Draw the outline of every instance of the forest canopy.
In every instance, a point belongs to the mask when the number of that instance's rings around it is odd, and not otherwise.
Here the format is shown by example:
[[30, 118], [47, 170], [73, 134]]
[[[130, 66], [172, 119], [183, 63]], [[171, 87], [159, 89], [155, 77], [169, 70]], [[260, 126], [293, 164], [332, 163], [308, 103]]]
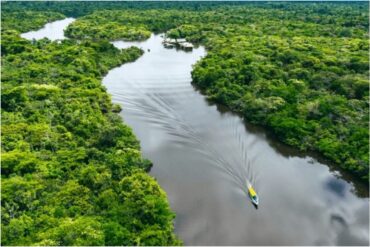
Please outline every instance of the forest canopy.
[[20, 32], [38, 28], [48, 21], [63, 18], [62, 14], [50, 12], [25, 12], [27, 20], [21, 19], [22, 12], [3, 15], [2, 44], [2, 93], [1, 97], [2, 137], [1, 170], [2, 232], [1, 245], [177, 245], [181, 243], [173, 233], [173, 222], [174, 214], [169, 207], [166, 195], [155, 180], [146, 173], [150, 168], [151, 162], [142, 158], [139, 143], [129, 127], [123, 123], [105, 88], [101, 84], [102, 77], [111, 69], [121, 64], [133, 61], [142, 55], [143, 51], [135, 47], [119, 50], [107, 41], [82, 41], [64, 40], [60, 42], [52, 42], [47, 39], [36, 41], [28, 41], [19, 36]]
[[368, 155], [369, 143], [368, 139], [369, 95], [368, 20], [367, 3], [288, 3], [284, 4], [272, 3], [257, 3], [205, 4], [197, 3], [174, 7], [169, 3], [157, 3], [159, 7], [146, 9], [145, 4], [133, 9], [132, 4], [120, 5], [123, 10], [109, 10], [99, 9], [79, 19], [68, 27], [66, 32], [69, 37], [74, 38], [113, 40], [118, 38], [127, 39], [144, 39], [149, 37], [143, 33], [156, 32], [166, 32], [170, 38], [185, 38], [189, 41], [204, 45], [207, 49], [207, 56], [196, 64], [192, 73], [193, 83], [207, 95], [209, 99], [227, 106], [232, 110], [240, 113], [250, 122], [265, 126], [279, 139], [287, 144], [303, 150], [313, 150], [367, 181], [369, 176]]
[[[129, 127], [125, 125], [117, 114], [117, 108], [101, 83], [102, 77], [111, 69], [124, 63], [134, 61], [144, 52], [136, 47], [119, 50], [108, 42], [116, 39], [133, 40], [147, 39], [152, 32], [159, 33], [164, 32], [172, 38], [183, 38], [206, 47], [207, 55], [194, 66], [192, 73], [193, 83], [211, 100], [224, 105], [241, 114], [247, 121], [264, 126], [283, 142], [302, 150], [314, 150], [367, 182], [369, 178], [369, 79], [368, 2], [340, 3], [304, 3], [180, 2], [85, 2], [7, 2], [2, 4], [2, 91], [1, 95], [2, 165], [2, 245], [177, 245], [182, 243], [173, 232], [174, 214], [171, 210], [165, 193], [154, 179], [147, 174], [152, 163], [141, 156], [139, 143]], [[29, 41], [20, 37], [20, 33], [41, 28], [45, 23], [67, 17], [79, 17], [65, 30], [69, 39], [58, 42], [47, 40]]]

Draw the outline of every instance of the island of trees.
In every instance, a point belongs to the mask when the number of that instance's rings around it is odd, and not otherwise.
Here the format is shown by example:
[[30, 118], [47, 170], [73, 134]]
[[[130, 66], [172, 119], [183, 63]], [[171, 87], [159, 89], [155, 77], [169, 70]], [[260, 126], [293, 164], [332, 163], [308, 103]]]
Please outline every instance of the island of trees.
[[[2, 28], [2, 245], [176, 245], [181, 243], [173, 233], [172, 214], [165, 195], [154, 179], [146, 174], [151, 163], [140, 156], [139, 145], [130, 128], [124, 125], [116, 113], [116, 108], [101, 83], [102, 76], [111, 68], [138, 58], [144, 52], [135, 47], [119, 51], [110, 44], [110, 40], [143, 40], [149, 38], [151, 32], [166, 32], [172, 38], [183, 38], [206, 47], [207, 55], [195, 65], [192, 74], [193, 82], [211, 100], [227, 106], [233, 111], [240, 113], [247, 121], [264, 126], [283, 142], [302, 150], [314, 150], [366, 182], [369, 178], [368, 152], [369, 148], [369, 112], [368, 3], [247, 3], [155, 2], [137, 3], [102, 2], [80, 3], [3, 3]], [[78, 17], [64, 32], [70, 39], [57, 43], [45, 39], [32, 42], [20, 38], [19, 33], [38, 28], [47, 22], [66, 16]]]

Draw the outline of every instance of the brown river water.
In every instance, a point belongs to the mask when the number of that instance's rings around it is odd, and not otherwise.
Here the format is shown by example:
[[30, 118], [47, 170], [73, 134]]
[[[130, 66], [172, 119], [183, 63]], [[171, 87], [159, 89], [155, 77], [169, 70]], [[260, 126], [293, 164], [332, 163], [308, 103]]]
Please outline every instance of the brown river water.
[[[369, 191], [367, 186], [357, 181], [350, 175], [337, 169], [328, 162], [311, 153], [299, 152], [276, 141], [266, 130], [245, 123], [241, 117], [228, 111], [223, 107], [208, 102], [204, 96], [191, 85], [191, 67], [206, 54], [205, 48], [199, 47], [190, 52], [164, 48], [161, 42], [163, 38], [159, 35], [153, 35], [145, 42], [113, 42], [116, 47], [125, 48], [134, 45], [142, 48], [146, 53], [136, 61], [113, 69], [103, 78], [103, 83], [112, 96], [113, 102], [121, 105], [123, 110], [120, 114], [126, 123], [133, 128], [135, 134], [140, 141], [143, 155], [154, 163], [150, 173], [167, 193], [171, 207], [176, 212], [175, 231], [186, 245], [369, 245]], [[257, 210], [251, 203], [246, 192], [246, 186], [248, 181], [254, 186], [261, 202]], [[58, 30], [48, 30], [51, 39], [53, 35], [66, 27], [62, 24], [52, 26]], [[49, 37], [45, 32], [34, 37], [30, 35], [25, 38]]]

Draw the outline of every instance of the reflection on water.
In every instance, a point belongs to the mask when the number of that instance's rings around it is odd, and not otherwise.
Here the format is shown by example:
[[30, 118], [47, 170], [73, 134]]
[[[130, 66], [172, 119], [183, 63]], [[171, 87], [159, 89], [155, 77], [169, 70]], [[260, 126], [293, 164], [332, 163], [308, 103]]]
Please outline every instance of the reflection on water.
[[[115, 42], [116, 46], [122, 48], [134, 45], [144, 48], [145, 54], [135, 62], [111, 70], [103, 82], [113, 96], [113, 101], [123, 106], [122, 118], [131, 126], [141, 142], [143, 154], [154, 162], [151, 174], [156, 178], [167, 193], [172, 207], [176, 214], [175, 228], [179, 236], [188, 245], [369, 245], [369, 208], [368, 189], [360, 184], [354, 186], [352, 177], [335, 169], [314, 155], [296, 151], [276, 141], [263, 129], [244, 123], [240, 117], [227, 111], [223, 107], [208, 103], [204, 97], [191, 86], [190, 67], [206, 53], [201, 47], [191, 52], [163, 48], [160, 36], [153, 36], [145, 42]], [[53, 40], [64, 38], [63, 30], [73, 19], [69, 18], [65, 20], [50, 23], [38, 31], [21, 35], [29, 39], [46, 37]], [[247, 180], [251, 181], [260, 197], [260, 206], [257, 211], [249, 201], [245, 191]]]
[[[342, 172], [333, 172], [333, 166], [326, 165], [314, 155], [298, 152], [276, 141], [263, 129], [244, 123], [240, 117], [227, 111], [223, 107], [208, 103], [204, 97], [191, 86], [191, 66], [205, 54], [204, 48], [199, 48], [187, 53], [173, 49], [163, 49], [160, 36], [153, 36], [145, 42], [115, 42], [116, 46], [122, 48], [134, 45], [141, 47], [147, 52], [134, 63], [126, 64], [110, 71], [103, 81], [113, 96], [113, 101], [123, 106], [122, 115], [141, 141], [143, 154], [154, 162], [151, 174], [156, 178], [167, 193], [172, 207], [176, 213], [175, 229], [179, 236], [188, 245], [369, 245], [369, 208], [368, 189], [360, 184], [354, 185], [354, 178]], [[63, 30], [73, 19], [69, 18], [65, 20], [50, 23], [38, 31], [21, 34], [26, 38], [31, 39], [35, 38], [64, 39]], [[247, 180], [251, 181], [260, 197], [260, 206], [257, 211], [249, 201], [245, 189]]]
[[[356, 186], [362, 193], [362, 198], [354, 193], [355, 188], [353, 184], [343, 179], [341, 173], [330, 171], [329, 166], [321, 163], [313, 156], [296, 151], [283, 145], [269, 137], [266, 132], [257, 127], [246, 125], [240, 117], [206, 101], [204, 97], [191, 86], [190, 72], [194, 63], [206, 54], [202, 46], [189, 53], [162, 47], [160, 35], [154, 35], [145, 42], [113, 42], [117, 47], [124, 48], [135, 45], [143, 49], [146, 53], [135, 62], [111, 70], [103, 82], [113, 97], [113, 101], [123, 106], [122, 116], [132, 128], [141, 142], [143, 154], [154, 162], [151, 174], [156, 178], [167, 193], [172, 207], [176, 213], [175, 228], [180, 237], [188, 245], [330, 245], [338, 244], [351, 245], [369, 245], [368, 189], [360, 184]], [[245, 190], [247, 180], [251, 181], [260, 197], [260, 206], [257, 211], [250, 202]]]
[[21, 34], [21, 37], [31, 40], [34, 39], [38, 39], [47, 38], [53, 41], [58, 40], [65, 39], [64, 33], [64, 29], [76, 19], [73, 18], [67, 18], [65, 19], [56, 21], [46, 24], [43, 28], [36, 31], [32, 31], [25, 33]]

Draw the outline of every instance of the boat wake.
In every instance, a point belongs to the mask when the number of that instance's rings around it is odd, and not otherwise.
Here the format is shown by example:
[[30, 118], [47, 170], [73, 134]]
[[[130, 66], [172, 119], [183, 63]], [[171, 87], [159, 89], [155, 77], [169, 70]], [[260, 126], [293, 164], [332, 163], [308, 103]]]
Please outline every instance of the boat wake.
[[[253, 184], [254, 188], [258, 188], [258, 178], [257, 174], [253, 168], [253, 163], [257, 157], [249, 157], [248, 152], [248, 148], [253, 146], [253, 140], [248, 142], [243, 136], [245, 136], [245, 129], [241, 128], [240, 119], [236, 117], [227, 122], [228, 127], [223, 129], [228, 130], [232, 130], [232, 133], [224, 133], [232, 136], [232, 140], [222, 146], [222, 137], [216, 133], [211, 133], [216, 138], [212, 142], [207, 138], [201, 138], [208, 130], [207, 126], [199, 126], [186, 119], [185, 114], [180, 114], [182, 101], [178, 99], [183, 99], [187, 98], [187, 91], [191, 92], [191, 86], [183, 87], [182, 81], [188, 81], [179, 78], [170, 84], [149, 85], [140, 81], [132, 81], [125, 82], [130, 89], [120, 93], [115, 92], [113, 95], [115, 102], [122, 104], [125, 111], [128, 111], [131, 115], [141, 119], [146, 122], [159, 128], [170, 136], [174, 137], [171, 141], [191, 148], [202, 155], [206, 156], [212, 165], [227, 175], [232, 183], [248, 197], [248, 187]], [[131, 95], [130, 91], [134, 92]]]

